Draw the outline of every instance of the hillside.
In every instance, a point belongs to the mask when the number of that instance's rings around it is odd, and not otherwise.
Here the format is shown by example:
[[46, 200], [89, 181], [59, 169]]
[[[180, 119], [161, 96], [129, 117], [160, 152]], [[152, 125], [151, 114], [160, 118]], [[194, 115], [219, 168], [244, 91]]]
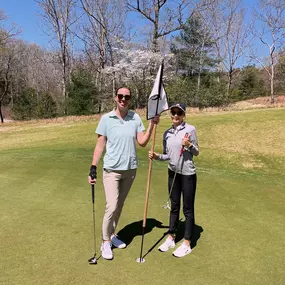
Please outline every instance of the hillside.
[[258, 108], [276, 107], [280, 107], [285, 106], [285, 95], [280, 95], [282, 96], [277, 96], [275, 99], [275, 103], [273, 104], [271, 104], [269, 95], [265, 97], [260, 97], [252, 99], [236, 102], [236, 103], [231, 105], [232, 108], [237, 109], [246, 109], [251, 108], [249, 109]]

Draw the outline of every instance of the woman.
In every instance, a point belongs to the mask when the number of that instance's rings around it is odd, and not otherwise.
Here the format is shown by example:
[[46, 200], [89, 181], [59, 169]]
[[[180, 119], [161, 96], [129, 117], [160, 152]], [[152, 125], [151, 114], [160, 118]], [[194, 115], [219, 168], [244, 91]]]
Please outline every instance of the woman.
[[197, 136], [195, 127], [184, 122], [186, 108], [185, 104], [178, 103], [170, 107], [171, 118], [173, 125], [163, 134], [163, 154], [153, 152], [149, 152], [149, 158], [164, 161], [168, 161], [168, 187], [171, 204], [169, 230], [169, 234], [166, 240], [158, 249], [163, 252], [175, 247], [175, 232], [179, 219], [181, 193], [183, 197], [183, 212], [185, 216], [185, 226], [184, 239], [182, 243], [173, 253], [174, 256], [181, 257], [191, 253], [191, 248], [190, 243], [194, 228], [194, 204], [196, 188], [196, 170], [193, 161], [193, 156], [197, 156], [199, 153]]
[[134, 112], [129, 110], [131, 103], [131, 92], [129, 88], [125, 87], [121, 87], [117, 89], [114, 99], [116, 103], [116, 108], [112, 111], [102, 116], [96, 131], [98, 135], [97, 143], [94, 151], [92, 164], [88, 178], [90, 184], [96, 183], [97, 167], [106, 144], [106, 152], [104, 157], [103, 174], [103, 181], [106, 200], [106, 205], [102, 228], [103, 240], [101, 247], [101, 253], [103, 258], [108, 259], [113, 259], [112, 245], [119, 248], [125, 248], [126, 244], [115, 235], [115, 231], [121, 214], [124, 203], [136, 175], [136, 171], [138, 164], [136, 149], [136, 142], [143, 147], [148, 143], [154, 126], [159, 120], [158, 116], [151, 120], [148, 128], [146, 132], [140, 116]]

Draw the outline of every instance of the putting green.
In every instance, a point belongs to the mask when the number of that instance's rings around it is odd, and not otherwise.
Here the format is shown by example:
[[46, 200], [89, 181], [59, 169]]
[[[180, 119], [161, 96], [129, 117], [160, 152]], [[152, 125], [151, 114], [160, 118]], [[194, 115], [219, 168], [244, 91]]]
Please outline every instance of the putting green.
[[[147, 223], [143, 252], [145, 263], [137, 263], [141, 244], [141, 232], [148, 168], [147, 152], [151, 145], [138, 150], [140, 164], [135, 182], [125, 204], [118, 228], [120, 236], [129, 244], [125, 250], [114, 249], [114, 260], [108, 261], [100, 257], [101, 225], [105, 202], [99, 169], [95, 200], [98, 265], [89, 265], [88, 260], [93, 254], [93, 237], [91, 187], [86, 182], [96, 138], [94, 132], [98, 121], [94, 119], [32, 122], [3, 124], [0, 128], [1, 143], [0, 202], [1, 235], [0, 244], [0, 284], [167, 284], [283, 284], [284, 280], [285, 214], [285, 178], [284, 174], [285, 162], [284, 138], [285, 108], [252, 111], [212, 114], [187, 114], [187, 122], [196, 125], [201, 154], [195, 161], [197, 167], [198, 179], [196, 202], [196, 230], [192, 253], [184, 258], [174, 258], [170, 252], [161, 253], [157, 249], [167, 229], [169, 211], [162, 208], [167, 199], [167, 163], [153, 161]], [[155, 150], [160, 151], [163, 131], [170, 125], [168, 116], [162, 116], [157, 132]], [[178, 240], [183, 236], [183, 214], [178, 233]]]

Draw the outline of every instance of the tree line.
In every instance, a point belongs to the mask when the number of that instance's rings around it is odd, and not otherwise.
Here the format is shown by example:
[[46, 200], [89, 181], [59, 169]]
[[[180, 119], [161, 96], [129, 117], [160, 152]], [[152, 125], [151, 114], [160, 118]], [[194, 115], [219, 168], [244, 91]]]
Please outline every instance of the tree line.
[[[9, 112], [14, 119], [27, 120], [34, 118], [47, 118], [66, 115], [85, 115], [104, 112], [112, 108], [114, 92], [118, 86], [127, 85], [132, 89], [134, 108], [145, 108], [153, 84], [153, 80], [159, 65], [163, 58], [165, 63], [164, 83], [170, 101], [184, 101], [188, 106], [205, 107], [225, 105], [236, 101], [268, 95], [273, 104], [277, 95], [285, 92], [285, 51], [284, 47], [285, 29], [285, 0], [257, 0], [255, 7], [249, 7], [241, 0], [180, 0], [174, 1], [164, 0], [35, 0], [40, 10], [43, 31], [49, 35], [52, 44], [46, 48], [22, 41], [20, 28], [15, 25], [8, 27], [5, 12], [0, 10], [0, 120], [4, 122], [4, 111]], [[259, 50], [261, 46], [268, 52], [260, 56]]]

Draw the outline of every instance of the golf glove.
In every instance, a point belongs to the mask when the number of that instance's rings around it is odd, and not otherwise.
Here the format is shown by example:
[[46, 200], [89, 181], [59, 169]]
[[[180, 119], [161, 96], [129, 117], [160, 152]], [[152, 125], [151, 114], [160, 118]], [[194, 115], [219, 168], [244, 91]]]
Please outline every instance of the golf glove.
[[89, 176], [93, 179], [96, 179], [97, 177], [97, 167], [95, 165], [91, 165], [90, 170]]

